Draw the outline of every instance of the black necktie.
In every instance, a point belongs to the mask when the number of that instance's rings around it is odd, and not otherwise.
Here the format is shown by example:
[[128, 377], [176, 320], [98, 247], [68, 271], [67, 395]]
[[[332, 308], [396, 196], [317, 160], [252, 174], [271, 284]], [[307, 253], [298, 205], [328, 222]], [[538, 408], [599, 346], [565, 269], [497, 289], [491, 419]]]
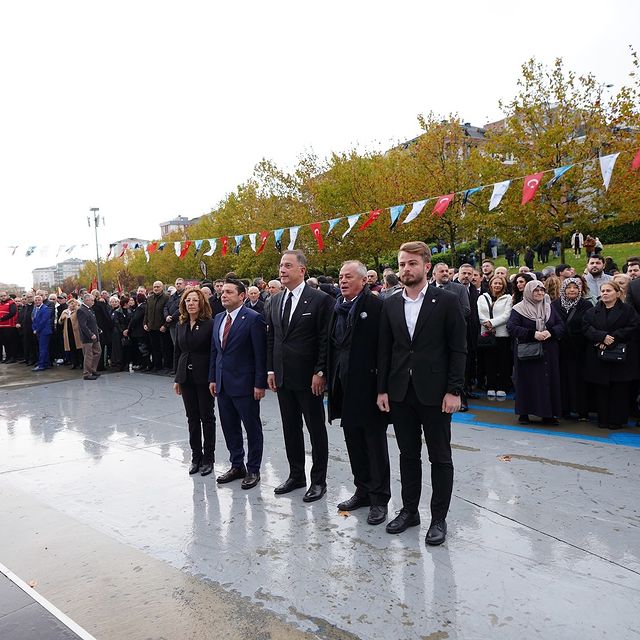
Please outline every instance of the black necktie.
[[291, 307], [292, 303], [291, 304], [292, 293], [288, 291], [284, 307], [282, 320], [283, 334], [287, 334], [286, 333], [288, 329], [291, 311]]

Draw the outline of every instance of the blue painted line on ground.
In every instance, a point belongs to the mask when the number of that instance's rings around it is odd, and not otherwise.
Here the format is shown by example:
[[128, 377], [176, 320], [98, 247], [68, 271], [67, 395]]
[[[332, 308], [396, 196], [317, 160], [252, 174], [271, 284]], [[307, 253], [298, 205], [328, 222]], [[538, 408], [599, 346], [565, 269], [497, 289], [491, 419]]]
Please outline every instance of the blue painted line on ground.
[[[485, 405], [469, 404], [468, 407], [477, 410], [484, 410], [503, 413], [509, 413], [513, 414], [514, 412], [513, 408], [504, 407], [498, 406]], [[503, 400], [499, 402], [505, 402]]]
[[640, 448], [640, 433], [612, 433], [607, 437], [594, 436], [548, 429], [509, 425], [478, 421], [474, 414], [464, 413], [455, 415], [453, 422], [465, 425], [469, 425], [541, 435], [559, 437], [577, 440], [584, 440], [612, 445], [621, 445], [636, 448]]

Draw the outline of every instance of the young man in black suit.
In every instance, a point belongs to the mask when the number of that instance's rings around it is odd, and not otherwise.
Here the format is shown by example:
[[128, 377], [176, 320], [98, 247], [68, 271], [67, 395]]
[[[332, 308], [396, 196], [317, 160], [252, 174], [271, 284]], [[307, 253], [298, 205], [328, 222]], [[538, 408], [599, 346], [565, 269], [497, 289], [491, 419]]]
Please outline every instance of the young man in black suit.
[[369, 505], [368, 523], [374, 525], [382, 523], [386, 518], [390, 492], [390, 475], [387, 439], [388, 414], [381, 412], [377, 406], [377, 349], [379, 325], [383, 302], [378, 296], [372, 294], [367, 285], [367, 269], [361, 262], [353, 260], [342, 264], [339, 277], [340, 293], [329, 322], [327, 367], [329, 421], [340, 417], [356, 489], [354, 496], [337, 505], [341, 511], [350, 511]]
[[271, 390], [277, 392], [290, 471], [287, 480], [275, 489], [275, 493], [280, 495], [306, 486], [304, 437], [302, 426], [303, 417], [310, 435], [312, 450], [311, 484], [303, 499], [306, 503], [318, 500], [326, 493], [326, 474], [328, 458], [328, 443], [323, 402], [325, 384], [327, 333], [328, 320], [333, 304], [332, 298], [320, 291], [305, 285], [306, 259], [302, 251], [286, 251], [282, 256], [279, 268], [280, 280], [285, 289], [273, 297], [269, 306], [267, 352], [268, 385]]
[[403, 506], [397, 517], [386, 526], [389, 533], [402, 533], [407, 527], [420, 525], [419, 506], [422, 478], [421, 448], [423, 432], [426, 441], [431, 467], [432, 496], [431, 503], [431, 522], [426, 538], [427, 545], [443, 544], [446, 536], [446, 519], [453, 487], [453, 467], [450, 442], [451, 414], [460, 410], [466, 359], [466, 325], [461, 307], [456, 296], [447, 291], [428, 284], [427, 277], [431, 264], [430, 250], [424, 242], [403, 243], [398, 254], [400, 279], [405, 288], [403, 292], [385, 301], [381, 318], [378, 351], [378, 391], [377, 404], [381, 411], [390, 412], [400, 453], [400, 466]]

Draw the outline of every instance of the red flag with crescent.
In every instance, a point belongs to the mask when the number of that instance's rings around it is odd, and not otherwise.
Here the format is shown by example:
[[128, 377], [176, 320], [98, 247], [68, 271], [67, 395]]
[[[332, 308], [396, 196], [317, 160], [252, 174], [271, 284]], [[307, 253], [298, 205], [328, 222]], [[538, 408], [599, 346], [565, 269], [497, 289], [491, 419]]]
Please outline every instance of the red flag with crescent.
[[125, 253], [128, 247], [128, 243], [124, 242], [126, 243], [122, 243], [121, 248], [121, 252], [118, 257], [122, 257]]
[[441, 196], [438, 198], [432, 211], [432, 215], [437, 215], [441, 218], [445, 212], [454, 198], [455, 192], [450, 194]]
[[632, 170], [635, 170], [640, 168], [640, 150], [639, 150], [634, 158], [632, 162]]
[[365, 229], [369, 226], [379, 217], [381, 213], [381, 208], [376, 210], [369, 211], [369, 215], [366, 221], [359, 227], [359, 232]]
[[539, 187], [544, 172], [540, 172], [525, 177], [523, 187], [522, 200], [521, 205], [525, 205], [531, 200], [533, 199]]
[[324, 244], [319, 222], [309, 224], [317, 243], [318, 248], [321, 252], [324, 248]]
[[261, 231], [260, 234], [260, 244], [256, 251], [256, 254], [260, 254], [264, 249], [269, 235], [269, 231]]
[[147, 249], [148, 253], [153, 254], [157, 250], [158, 244], [157, 242], [152, 242], [147, 245]]
[[194, 242], [190, 240], [186, 240], [188, 241], [185, 241], [180, 253], [180, 255], [178, 256], [180, 260], [184, 259], [189, 249], [193, 243]]
[[220, 238], [222, 244], [221, 255], [226, 257], [228, 245], [228, 236], [224, 236]]

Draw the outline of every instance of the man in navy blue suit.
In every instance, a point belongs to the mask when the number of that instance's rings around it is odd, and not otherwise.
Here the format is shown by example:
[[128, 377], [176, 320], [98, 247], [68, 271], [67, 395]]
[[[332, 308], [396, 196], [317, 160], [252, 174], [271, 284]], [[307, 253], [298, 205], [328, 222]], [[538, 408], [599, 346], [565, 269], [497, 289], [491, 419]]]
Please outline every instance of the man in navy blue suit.
[[43, 296], [38, 294], [34, 299], [34, 307], [32, 313], [32, 326], [33, 332], [38, 341], [39, 353], [37, 365], [31, 370], [36, 371], [43, 371], [51, 366], [49, 355], [49, 340], [53, 332], [51, 320], [52, 316], [52, 311], [43, 301]]
[[[225, 311], [215, 316], [212, 337], [209, 381], [211, 393], [218, 397], [218, 408], [225, 441], [230, 454], [231, 469], [216, 479], [218, 483], [223, 484], [242, 478], [242, 489], [250, 489], [256, 486], [260, 479], [260, 468], [263, 450], [263, 438], [259, 402], [264, 397], [267, 384], [266, 353], [266, 324], [261, 314], [245, 306], [246, 288], [240, 280], [227, 279], [222, 289], [221, 301]], [[248, 449], [245, 467], [245, 455], [241, 422], [246, 430]]]

